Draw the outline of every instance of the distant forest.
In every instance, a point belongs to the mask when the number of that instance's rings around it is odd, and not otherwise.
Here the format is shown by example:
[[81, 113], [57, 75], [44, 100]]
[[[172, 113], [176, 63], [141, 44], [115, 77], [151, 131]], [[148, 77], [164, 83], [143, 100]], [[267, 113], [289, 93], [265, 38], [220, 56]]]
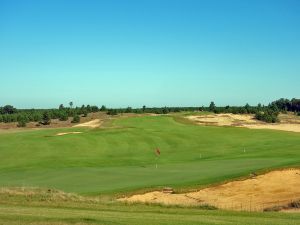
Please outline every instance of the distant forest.
[[250, 106], [248, 103], [244, 106], [216, 106], [214, 102], [211, 102], [209, 106], [193, 107], [148, 107], [144, 106], [140, 108], [133, 108], [129, 107], [125, 108], [107, 108], [103, 105], [100, 107], [96, 106], [84, 105], [80, 107], [73, 107], [73, 102], [70, 102], [68, 106], [62, 105], [61, 103], [57, 109], [18, 109], [10, 105], [6, 105], [0, 108], [0, 123], [18, 122], [18, 127], [25, 127], [28, 122], [36, 122], [40, 125], [47, 125], [51, 123], [51, 119], [58, 119], [61, 121], [67, 121], [70, 117], [72, 118], [71, 123], [79, 123], [81, 117], [86, 117], [89, 113], [102, 111], [107, 113], [109, 115], [116, 115], [122, 113], [135, 113], [140, 114], [145, 113], [166, 114], [174, 112], [195, 111], [207, 111], [217, 113], [249, 114], [255, 114], [256, 119], [270, 123], [279, 122], [278, 115], [281, 111], [281, 113], [293, 112], [299, 116], [300, 116], [300, 99], [293, 98], [292, 100], [282, 98], [272, 102], [266, 106], [259, 104], [256, 106]]

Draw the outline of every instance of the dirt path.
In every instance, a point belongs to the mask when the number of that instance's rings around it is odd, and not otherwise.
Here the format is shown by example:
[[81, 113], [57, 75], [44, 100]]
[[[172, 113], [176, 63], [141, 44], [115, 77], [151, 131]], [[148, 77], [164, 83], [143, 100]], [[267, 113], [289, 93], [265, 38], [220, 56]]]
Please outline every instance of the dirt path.
[[102, 122], [100, 119], [94, 119], [94, 120], [87, 122], [79, 124], [78, 124], [72, 127], [86, 127], [95, 128], [100, 127], [100, 126]]
[[212, 205], [218, 208], [234, 210], [257, 211], [262, 211], [263, 209], [281, 205], [287, 205], [292, 201], [300, 199], [300, 169], [289, 169], [291, 170], [274, 171], [248, 179], [240, 181], [235, 181], [213, 187], [207, 188], [194, 192], [179, 194], [170, 194], [157, 191], [139, 195], [135, 195], [119, 199], [121, 201], [135, 202], [152, 203], [159, 203], [169, 205], [175, 205], [194, 206], [206, 204]]
[[187, 116], [186, 118], [195, 122], [200, 125], [206, 125], [225, 126], [229, 126], [244, 127], [252, 129], [269, 129], [280, 130], [285, 131], [300, 132], [300, 120], [297, 116], [291, 115], [281, 115], [280, 117], [281, 123], [270, 124], [259, 121], [254, 119], [254, 115], [244, 114], [243, 115], [237, 114], [233, 114], [229, 113], [227, 114], [219, 114], [199, 115]]

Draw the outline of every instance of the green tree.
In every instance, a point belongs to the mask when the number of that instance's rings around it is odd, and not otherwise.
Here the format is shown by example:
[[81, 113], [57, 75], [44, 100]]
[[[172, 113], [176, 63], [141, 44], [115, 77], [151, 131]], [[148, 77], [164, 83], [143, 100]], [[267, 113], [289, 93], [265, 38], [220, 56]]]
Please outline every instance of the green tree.
[[73, 102], [72, 101], [70, 102], [69, 103], [71, 109], [73, 106]]
[[250, 105], [247, 103], [244, 108], [245, 108], [246, 113], [250, 113]]
[[132, 112], [132, 108], [131, 107], [127, 107], [125, 111], [125, 113], [131, 113]]
[[15, 108], [11, 105], [6, 105], [2, 108], [1, 109], [1, 114], [13, 114], [17, 112], [16, 108]]
[[209, 106], [209, 111], [214, 112], [216, 109], [215, 103], [212, 101]]
[[165, 114], [169, 113], [169, 109], [166, 107], [165, 106], [162, 110], [162, 113]]
[[103, 104], [100, 109], [100, 111], [106, 111], [106, 108]]
[[49, 125], [51, 122], [51, 117], [48, 111], [45, 111], [43, 114], [42, 118], [42, 122], [40, 122], [44, 125]]
[[62, 104], [59, 105], [59, 110], [63, 110], [64, 109], [64, 105]]

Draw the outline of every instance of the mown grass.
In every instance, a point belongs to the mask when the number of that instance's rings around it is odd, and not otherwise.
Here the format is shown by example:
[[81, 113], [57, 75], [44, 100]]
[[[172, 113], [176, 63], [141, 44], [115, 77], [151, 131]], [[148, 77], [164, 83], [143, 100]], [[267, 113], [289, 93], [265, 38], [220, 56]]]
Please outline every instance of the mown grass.
[[[288, 166], [298, 166], [300, 161], [300, 134], [296, 133], [267, 130], [254, 130], [230, 127], [206, 127], [183, 123], [168, 116], [123, 118], [113, 121], [116, 128], [91, 130], [81, 128], [41, 130], [14, 133], [0, 134], [0, 186], [31, 186], [55, 188], [69, 192], [74, 192], [82, 194], [114, 194], [148, 188], [158, 188], [164, 186], [171, 186], [179, 189], [203, 186], [247, 175], [253, 171]], [[62, 136], [55, 136], [59, 131], [83, 131], [83, 134], [73, 134]], [[162, 152], [158, 158], [154, 151], [158, 146]], [[154, 168], [157, 162], [158, 168]]]

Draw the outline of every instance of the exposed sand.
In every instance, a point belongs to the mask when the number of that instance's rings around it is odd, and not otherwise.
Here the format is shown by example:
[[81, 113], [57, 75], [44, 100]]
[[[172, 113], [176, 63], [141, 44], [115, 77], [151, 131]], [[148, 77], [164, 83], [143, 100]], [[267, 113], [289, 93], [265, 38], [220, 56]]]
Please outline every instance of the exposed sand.
[[300, 132], [300, 124], [261, 124], [257, 125], [253, 124], [254, 125], [243, 125], [243, 127], [245, 127], [253, 129], [272, 129], [285, 131]]
[[69, 134], [79, 134], [83, 132], [60, 132], [62, 133], [57, 133], [56, 136], [61, 136]]
[[74, 127], [85, 127], [96, 128], [100, 126], [102, 122], [100, 119], [94, 119], [94, 120], [87, 122], [78, 124], [73, 126]]
[[179, 194], [170, 194], [157, 191], [147, 193], [119, 199], [121, 201], [149, 203], [159, 203], [169, 205], [175, 205], [194, 206], [206, 204], [212, 205], [218, 208], [235, 210], [256, 211], [262, 211], [263, 209], [281, 205], [286, 205], [293, 201], [300, 199], [300, 169], [289, 169], [291, 170], [273, 171], [266, 174], [240, 181], [235, 181], [213, 187], [206, 188], [198, 191]]
[[228, 114], [215, 114], [203, 115], [187, 116], [186, 118], [196, 122], [197, 124], [204, 125], [227, 126], [244, 127], [252, 129], [270, 129], [288, 131], [296, 132], [300, 132], [300, 120], [294, 119], [292, 115], [283, 115], [280, 123], [270, 124], [259, 121], [254, 118], [254, 115], [244, 114], [243, 115], [239, 114]]
[[248, 115], [230, 114], [211, 114], [207, 115], [203, 115], [191, 116], [185, 117], [200, 124], [210, 125], [209, 124], [213, 125], [222, 126], [231, 126], [245, 124], [250, 124], [257, 123], [255, 119], [254, 121], [253, 115]]
[[285, 209], [281, 210], [281, 212], [294, 213], [300, 213], [300, 208], [291, 208], [289, 209]]

